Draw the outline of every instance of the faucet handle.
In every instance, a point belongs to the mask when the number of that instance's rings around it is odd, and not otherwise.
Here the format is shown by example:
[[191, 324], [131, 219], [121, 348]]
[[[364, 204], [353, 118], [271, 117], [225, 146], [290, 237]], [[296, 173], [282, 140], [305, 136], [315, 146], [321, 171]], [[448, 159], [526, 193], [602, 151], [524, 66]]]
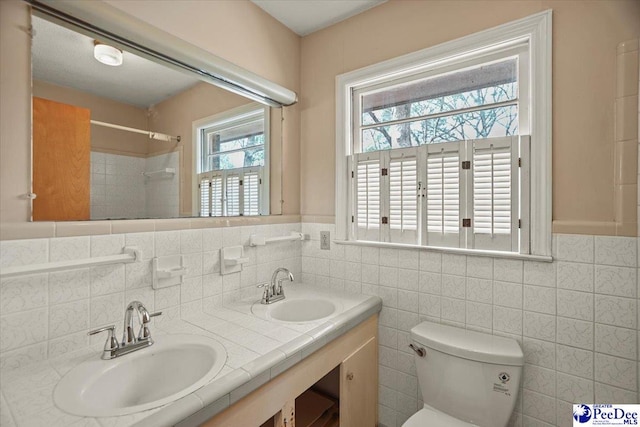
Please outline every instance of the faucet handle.
[[89, 331], [87, 335], [94, 335], [103, 332], [108, 331], [108, 336], [104, 346], [104, 353], [111, 353], [119, 348], [119, 344], [117, 340], [114, 335], [115, 335], [115, 325], [111, 325]]
[[143, 320], [138, 336], [139, 341], [141, 339], [150, 338], [151, 334], [149, 327], [147, 326], [150, 321], [150, 318], [156, 317], [162, 315], [162, 311], [158, 311], [158, 312], [147, 314], [147, 316], [146, 321]]

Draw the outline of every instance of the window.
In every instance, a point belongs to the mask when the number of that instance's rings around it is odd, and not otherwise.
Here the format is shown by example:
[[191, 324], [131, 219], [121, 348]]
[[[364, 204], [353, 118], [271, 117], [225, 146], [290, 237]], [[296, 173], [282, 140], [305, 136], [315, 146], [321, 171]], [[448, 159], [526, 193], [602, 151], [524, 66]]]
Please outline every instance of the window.
[[267, 196], [268, 166], [268, 109], [251, 104], [213, 117], [201, 120], [193, 124], [198, 137], [197, 155], [198, 173], [196, 179], [198, 196], [198, 211], [200, 216], [242, 216], [268, 214], [268, 194]]
[[550, 11], [510, 24], [343, 75], [338, 77], [337, 134], [337, 232], [339, 237], [349, 240], [539, 255], [550, 256], [550, 128]]

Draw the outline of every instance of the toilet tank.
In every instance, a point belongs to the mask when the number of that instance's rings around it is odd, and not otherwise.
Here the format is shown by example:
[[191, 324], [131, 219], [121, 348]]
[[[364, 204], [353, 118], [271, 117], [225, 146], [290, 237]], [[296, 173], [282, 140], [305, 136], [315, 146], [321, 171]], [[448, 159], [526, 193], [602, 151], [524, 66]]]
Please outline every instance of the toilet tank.
[[518, 395], [523, 363], [523, 354], [519, 345], [515, 340], [430, 322], [423, 322], [411, 330], [411, 338], [415, 347], [424, 349], [424, 358], [416, 353], [416, 369], [424, 403], [429, 406], [463, 421], [483, 427], [504, 427], [508, 423]]

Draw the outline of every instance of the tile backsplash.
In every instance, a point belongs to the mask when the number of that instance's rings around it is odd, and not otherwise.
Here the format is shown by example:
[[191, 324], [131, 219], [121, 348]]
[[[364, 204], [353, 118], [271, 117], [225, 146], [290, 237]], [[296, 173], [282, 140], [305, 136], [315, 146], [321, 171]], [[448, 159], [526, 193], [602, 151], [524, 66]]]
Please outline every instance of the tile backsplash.
[[[91, 329], [115, 323], [118, 338], [121, 334], [125, 307], [131, 300], [141, 300], [149, 310], [164, 312], [154, 322], [169, 322], [186, 310], [190, 313], [250, 295], [261, 296], [255, 285], [270, 280], [271, 274], [277, 267], [287, 267], [298, 277], [300, 270], [300, 242], [282, 242], [260, 247], [245, 247], [245, 254], [250, 260], [242, 272], [221, 276], [219, 251], [222, 246], [247, 244], [251, 234], [261, 234], [274, 237], [288, 234], [292, 231], [300, 231], [300, 223], [200, 229], [60, 238], [0, 241], [0, 267], [4, 267], [97, 257], [122, 253], [123, 246], [135, 246], [142, 251], [142, 261], [128, 264], [120, 264], [2, 279], [0, 286], [0, 369], [10, 369], [34, 361], [57, 356], [90, 344], [87, 332]], [[188, 272], [181, 285], [157, 290], [152, 290], [152, 257], [182, 253]], [[96, 342], [103, 341], [105, 336], [91, 337]]]
[[379, 421], [386, 427], [399, 426], [422, 406], [412, 350], [408, 348], [411, 328], [424, 319], [514, 338], [522, 345], [525, 361], [521, 391], [511, 425], [540, 426], [572, 426], [572, 402], [638, 403], [638, 258], [636, 238], [572, 235], [556, 235], [553, 240], [554, 262], [550, 263], [451, 254], [428, 251], [416, 251], [342, 245], [331, 242], [331, 250], [320, 250], [319, 232], [325, 230], [334, 232], [334, 225], [304, 223], [301, 230], [313, 239], [302, 243], [302, 281], [322, 287], [379, 296], [384, 300], [379, 325]]
[[[0, 284], [0, 368], [8, 369], [49, 357], [53, 357], [89, 344], [88, 329], [114, 323], [120, 335], [125, 305], [135, 298], [163, 314], [153, 322], [168, 322], [182, 315], [246, 296], [261, 296], [255, 285], [268, 280], [276, 267], [289, 267], [298, 280], [321, 287], [382, 297], [383, 303], [379, 327], [379, 413], [381, 426], [398, 427], [422, 405], [412, 352], [408, 348], [410, 329], [424, 319], [515, 338], [520, 342], [525, 354], [524, 374], [512, 426], [570, 426], [572, 402], [638, 402], [638, 238], [573, 235], [553, 236], [554, 261], [550, 263], [449, 254], [431, 251], [400, 250], [338, 244], [331, 240], [331, 250], [320, 250], [320, 230], [334, 232], [334, 225], [309, 223], [280, 224], [60, 238], [0, 241], [0, 267], [86, 258], [120, 253], [124, 245], [138, 247], [143, 253], [143, 262], [99, 267], [5, 279]], [[151, 286], [151, 258], [181, 253], [189, 272], [182, 285], [154, 291]], [[219, 248], [243, 243], [250, 261], [241, 273], [220, 276]], [[255, 248], [247, 247], [250, 234], [281, 236], [298, 230], [312, 237], [305, 242], [283, 242]], [[102, 342], [105, 337], [96, 336], [94, 343]]]

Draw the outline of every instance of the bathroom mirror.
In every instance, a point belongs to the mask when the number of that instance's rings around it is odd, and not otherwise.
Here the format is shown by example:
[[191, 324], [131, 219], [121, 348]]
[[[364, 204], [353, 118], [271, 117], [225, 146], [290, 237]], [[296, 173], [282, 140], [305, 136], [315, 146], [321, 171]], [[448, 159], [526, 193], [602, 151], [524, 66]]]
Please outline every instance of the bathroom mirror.
[[282, 109], [266, 106], [240, 95], [203, 81], [193, 74], [115, 46], [68, 25], [60, 25], [40, 13], [32, 15], [33, 124], [33, 221], [50, 221], [264, 215], [281, 213], [279, 203], [281, 197]]

